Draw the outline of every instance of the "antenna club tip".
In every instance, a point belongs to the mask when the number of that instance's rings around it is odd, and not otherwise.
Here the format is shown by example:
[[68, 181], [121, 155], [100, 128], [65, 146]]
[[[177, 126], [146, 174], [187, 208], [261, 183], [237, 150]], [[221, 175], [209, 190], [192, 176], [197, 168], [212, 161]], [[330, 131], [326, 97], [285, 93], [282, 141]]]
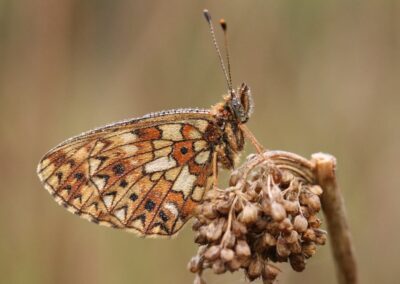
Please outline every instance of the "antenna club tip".
[[207, 22], [211, 22], [211, 16], [208, 10], [206, 9], [203, 10], [203, 15], [204, 15], [207, 21]]
[[220, 24], [223, 30], [226, 31], [227, 29], [227, 24], [225, 20], [224, 19], [220, 19]]

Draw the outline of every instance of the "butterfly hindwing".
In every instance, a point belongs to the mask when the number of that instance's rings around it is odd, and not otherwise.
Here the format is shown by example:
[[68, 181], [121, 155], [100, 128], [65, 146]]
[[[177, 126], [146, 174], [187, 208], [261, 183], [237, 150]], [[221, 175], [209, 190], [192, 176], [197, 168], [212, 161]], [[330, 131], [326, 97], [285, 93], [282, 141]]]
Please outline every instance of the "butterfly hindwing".
[[211, 186], [212, 176], [212, 163], [213, 147], [206, 138], [206, 133], [214, 122], [212, 116], [207, 112], [189, 111], [174, 111], [153, 115], [100, 128], [68, 140], [55, 148], [45, 155], [38, 166], [38, 174], [47, 189], [58, 202], [74, 213], [99, 224], [130, 230], [144, 236], [171, 235], [175, 234], [191, 216], [194, 207], [200, 202], [205, 190]]

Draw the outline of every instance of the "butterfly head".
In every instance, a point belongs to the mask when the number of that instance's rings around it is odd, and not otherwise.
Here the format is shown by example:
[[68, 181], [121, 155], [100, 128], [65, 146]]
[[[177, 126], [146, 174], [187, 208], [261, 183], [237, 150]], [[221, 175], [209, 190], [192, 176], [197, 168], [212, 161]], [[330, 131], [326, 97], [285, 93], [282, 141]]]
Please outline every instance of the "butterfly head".
[[243, 82], [236, 92], [233, 90], [231, 90], [226, 102], [226, 106], [227, 106], [232, 116], [233, 120], [237, 121], [239, 124], [247, 122], [252, 112], [253, 108], [253, 104], [250, 90], [248, 86]]

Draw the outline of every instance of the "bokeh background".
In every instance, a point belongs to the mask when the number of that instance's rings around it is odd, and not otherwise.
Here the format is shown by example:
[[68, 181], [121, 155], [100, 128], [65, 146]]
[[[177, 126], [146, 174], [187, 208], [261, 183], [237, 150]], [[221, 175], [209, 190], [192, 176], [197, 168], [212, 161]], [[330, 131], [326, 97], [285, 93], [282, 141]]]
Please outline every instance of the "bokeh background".
[[[256, 107], [248, 126], [266, 147], [291, 151], [309, 157], [313, 152], [324, 151], [334, 154], [338, 160], [338, 172], [356, 248], [362, 283], [397, 283], [400, 254], [399, 168], [400, 148], [400, 2], [394, 0], [312, 1], [246, 1], [234, 0], [212, 1], [174, 1], [40, 0], [0, 0], [0, 283], [191, 283], [194, 276], [186, 270], [187, 262], [197, 249], [192, 240], [193, 236], [189, 225], [173, 240], [140, 239], [131, 234], [91, 224], [69, 213], [57, 205], [42, 187], [35, 173], [37, 162], [46, 151], [63, 140], [88, 129], [122, 119], [140, 116], [152, 111], [183, 107], [207, 107], [219, 101], [226, 87], [202, 12], [207, 6], [216, 21], [222, 16], [228, 21], [234, 83], [245, 81], [252, 87]], [[294, 273], [284, 264], [280, 283], [336, 283], [332, 256], [329, 246], [324, 246], [308, 263], [304, 273]], [[245, 283], [243, 274], [215, 276], [207, 272], [209, 283]], [[253, 150], [249, 145], [246, 154]]]

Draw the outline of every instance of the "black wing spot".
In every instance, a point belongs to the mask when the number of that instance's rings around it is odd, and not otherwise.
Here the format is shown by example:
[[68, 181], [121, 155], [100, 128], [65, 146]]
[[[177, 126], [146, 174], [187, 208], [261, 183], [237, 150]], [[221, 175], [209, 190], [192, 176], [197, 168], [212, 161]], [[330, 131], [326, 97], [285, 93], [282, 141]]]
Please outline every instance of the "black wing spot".
[[56, 175], [58, 179], [58, 183], [60, 183], [63, 176], [63, 173], [61, 172], [57, 172]]
[[188, 153], [188, 149], [187, 148], [183, 146], [183, 147], [180, 148], [180, 152], [184, 155]]
[[124, 173], [125, 169], [123, 165], [122, 164], [118, 164], [116, 165], [112, 168], [113, 172], [117, 175], [122, 175]]
[[79, 173], [75, 173], [74, 177], [78, 180], [81, 180], [83, 177], [84, 176], [83, 173], [77, 172]]
[[138, 199], [138, 195], [136, 193], [132, 193], [129, 198], [133, 201], [136, 201]]
[[122, 180], [119, 185], [124, 188], [128, 185], [127, 181], [126, 180]]
[[155, 205], [155, 203], [151, 200], [150, 199], [148, 200], [147, 201], [144, 207], [145, 207], [146, 210], [150, 212], [154, 209]]
[[165, 212], [161, 210], [159, 213], [159, 215], [163, 222], [167, 222], [169, 219], [169, 218], [165, 213]]
[[98, 156], [95, 158], [103, 162], [107, 160], [109, 158], [105, 156]]

